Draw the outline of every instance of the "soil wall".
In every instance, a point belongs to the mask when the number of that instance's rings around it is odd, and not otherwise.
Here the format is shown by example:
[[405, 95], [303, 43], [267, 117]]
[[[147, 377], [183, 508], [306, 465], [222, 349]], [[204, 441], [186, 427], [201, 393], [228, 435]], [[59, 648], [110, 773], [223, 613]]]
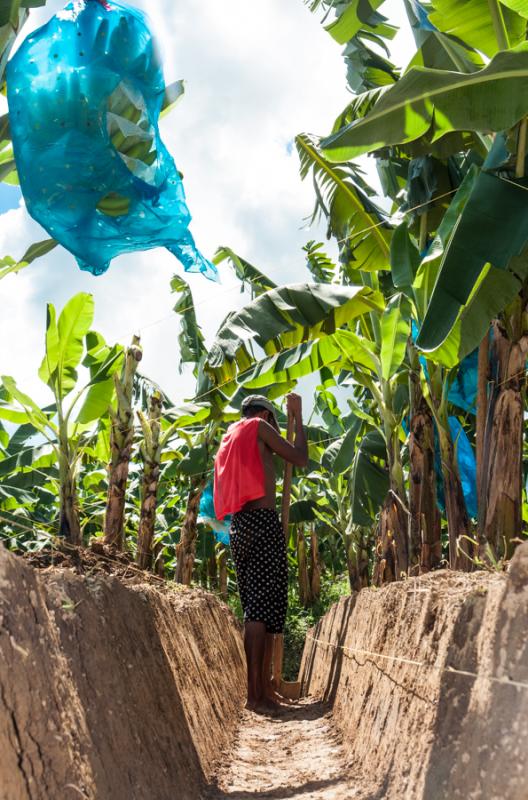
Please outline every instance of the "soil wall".
[[525, 762], [528, 749], [528, 544], [518, 549], [508, 575], [436, 573], [376, 590], [364, 590], [334, 606], [307, 638], [301, 671], [303, 693], [328, 700], [333, 705], [333, 715], [343, 737], [351, 767], [371, 789], [370, 797], [404, 800], [526, 800], [528, 796], [528, 770]]
[[198, 800], [222, 750], [230, 744], [244, 696], [244, 658], [239, 628], [229, 611], [211, 596], [194, 590], [161, 591], [151, 585], [127, 586], [112, 576], [81, 577], [68, 570], [35, 570], [0, 546], [0, 800], [155, 800]]

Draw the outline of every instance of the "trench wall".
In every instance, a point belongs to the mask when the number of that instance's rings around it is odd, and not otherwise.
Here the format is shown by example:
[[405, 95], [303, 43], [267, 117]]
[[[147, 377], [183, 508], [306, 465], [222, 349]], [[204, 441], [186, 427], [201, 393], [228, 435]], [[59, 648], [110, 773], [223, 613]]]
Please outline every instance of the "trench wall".
[[36, 571], [0, 546], [0, 800], [148, 800], [199, 799], [223, 749], [230, 743], [243, 701], [245, 684], [243, 650], [238, 626], [227, 608], [205, 593], [185, 589], [161, 591], [149, 585], [127, 586], [111, 576], [80, 577], [67, 570]]
[[342, 734], [352, 768], [359, 776], [372, 775], [370, 797], [403, 800], [522, 800], [528, 799], [528, 769], [525, 762], [528, 749], [528, 543], [518, 549], [507, 576], [480, 572], [469, 575], [448, 572], [436, 573], [376, 590], [365, 590], [336, 604], [309, 634], [300, 671], [304, 694], [327, 700], [332, 705], [334, 719]]

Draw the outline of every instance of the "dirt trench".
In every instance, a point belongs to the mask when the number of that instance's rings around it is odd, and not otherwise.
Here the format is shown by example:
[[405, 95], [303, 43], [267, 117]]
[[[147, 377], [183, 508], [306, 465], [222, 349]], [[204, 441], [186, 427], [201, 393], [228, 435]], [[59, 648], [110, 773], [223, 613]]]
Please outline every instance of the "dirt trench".
[[161, 591], [150, 583], [128, 584], [110, 574], [77, 575], [72, 569], [36, 569], [0, 548], [0, 800], [79, 800], [198, 800], [213, 777], [217, 760], [234, 736], [244, 692], [244, 664], [239, 627], [229, 610], [207, 593], [182, 589]]
[[349, 775], [371, 800], [528, 800], [528, 543], [518, 548], [507, 575], [481, 572], [470, 574], [439, 572], [342, 599], [310, 633], [306, 643], [301, 673], [304, 693], [330, 704], [334, 723], [342, 738], [344, 755], [350, 766]]
[[307, 638], [301, 675], [306, 698], [269, 718], [243, 711], [244, 661], [239, 627], [226, 607], [202, 591], [166, 589], [120, 577], [53, 568], [36, 570], [0, 548], [0, 800], [177, 800], [490, 800], [527, 800], [528, 794], [528, 546], [520, 547], [508, 575], [439, 573], [375, 590], [366, 590], [335, 605]]

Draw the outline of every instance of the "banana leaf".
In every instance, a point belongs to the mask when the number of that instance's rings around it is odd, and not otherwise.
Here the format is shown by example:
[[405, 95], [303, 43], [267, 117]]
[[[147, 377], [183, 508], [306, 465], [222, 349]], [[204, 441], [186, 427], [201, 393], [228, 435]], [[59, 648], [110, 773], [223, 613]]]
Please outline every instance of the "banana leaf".
[[248, 348], [251, 342], [255, 342], [270, 356], [305, 342], [321, 339], [334, 333], [348, 322], [367, 312], [382, 309], [385, 303], [383, 296], [380, 292], [364, 286], [343, 286], [319, 284], [294, 284], [277, 288], [262, 295], [242, 309], [229, 315], [221, 327], [207, 357], [206, 368], [216, 382], [228, 382], [234, 379], [239, 371], [249, 370], [257, 359]]
[[84, 346], [84, 338], [88, 333], [92, 324], [94, 313], [94, 301], [92, 295], [81, 292], [70, 299], [64, 307], [57, 321], [55, 307], [48, 303], [47, 310], [46, 353], [39, 369], [39, 376], [42, 381], [57, 391], [57, 396], [64, 398], [75, 386], [77, 382], [77, 369], [83, 356]]
[[337, 266], [327, 254], [323, 250], [323, 244], [311, 240], [302, 248], [306, 255], [307, 266], [313, 278], [316, 282], [327, 283], [332, 283], [336, 277], [338, 270]]
[[365, 117], [357, 120], [322, 141], [320, 147], [323, 157], [332, 162], [341, 162], [384, 147], [412, 142], [422, 138], [428, 142], [437, 142], [452, 131], [500, 131], [513, 127], [528, 111], [528, 42], [511, 51], [498, 53], [485, 69], [469, 74], [414, 67], [400, 79], [396, 85], [388, 89]]
[[239, 378], [246, 389], [258, 389], [268, 386], [293, 383], [305, 376], [325, 368], [335, 376], [343, 369], [354, 370], [360, 367], [373, 372], [377, 367], [375, 356], [369, 349], [366, 342], [351, 331], [339, 330], [334, 334], [314, 341], [304, 342], [294, 347], [259, 361]]
[[[174, 307], [174, 311], [181, 317], [178, 341], [180, 352], [179, 369], [182, 373], [183, 363], [192, 363], [196, 366], [206, 353], [205, 341], [201, 328], [198, 323], [192, 292], [188, 283], [178, 275], [174, 275], [170, 284], [172, 292], [180, 295]], [[198, 367], [195, 366], [195, 374]]]
[[[489, 57], [493, 56], [501, 47], [496, 34], [488, 0], [431, 0], [432, 10], [429, 16], [430, 22], [441, 31], [457, 38], [477, 50], [484, 53]], [[526, 24], [522, 17], [511, 9], [514, 3], [507, 2], [497, 6], [498, 14], [502, 15], [502, 19], [508, 47], [513, 47], [525, 40], [526, 30]]]
[[454, 70], [461, 72], [472, 72], [484, 66], [484, 62], [476, 51], [468, 48], [460, 40], [441, 32], [431, 21], [430, 17], [431, 7], [427, 8], [417, 0], [403, 0], [411, 28], [418, 50], [408, 65], [407, 69], [413, 66], [421, 66], [435, 69]]
[[449, 334], [439, 347], [427, 353], [428, 359], [449, 368], [454, 367], [465, 359], [481, 342], [489, 329], [490, 322], [499, 315], [502, 310], [508, 306], [521, 291], [523, 283], [528, 277], [528, 249], [525, 254], [513, 259], [510, 263], [510, 271], [505, 271], [488, 264], [479, 279], [475, 289], [467, 303], [461, 310]]
[[48, 239], [43, 241], [32, 244], [26, 251], [20, 260], [16, 262], [11, 256], [6, 256], [0, 259], [0, 279], [1, 279], [12, 273], [17, 273], [37, 259], [45, 255], [57, 246], [59, 243], [52, 239]]
[[323, 467], [335, 475], [346, 471], [350, 469], [353, 461], [357, 435], [363, 423], [362, 419], [354, 418], [348, 431], [341, 437], [329, 445], [323, 454], [321, 461]]
[[418, 270], [420, 263], [420, 255], [417, 248], [412, 241], [410, 237], [408, 227], [406, 221], [395, 229], [391, 243], [391, 270], [392, 278], [395, 288], [404, 292], [407, 296], [411, 296], [411, 288]]
[[383, 4], [384, 0], [350, 0], [345, 4], [341, 3], [341, 11], [336, 20], [327, 25], [326, 29], [338, 44], [345, 44], [362, 31], [376, 32], [386, 38], [393, 38], [397, 31], [394, 27], [386, 24], [386, 18], [376, 12], [377, 8]]
[[388, 471], [371, 457], [372, 451], [376, 455], [383, 453], [386, 457], [386, 447], [382, 436], [375, 430], [365, 436], [356, 452], [352, 466], [351, 481], [351, 494], [352, 522], [357, 525], [368, 526], [372, 524], [387, 494], [390, 484]]
[[405, 357], [407, 345], [410, 333], [410, 311], [409, 304], [402, 294], [397, 294], [391, 300], [381, 317], [381, 347], [380, 356], [383, 380], [388, 380], [392, 377], [401, 365]]
[[319, 150], [317, 141], [304, 133], [295, 138], [301, 164], [300, 172], [303, 180], [311, 171], [316, 189], [317, 201], [312, 221], [321, 211], [329, 220], [329, 234], [339, 239], [346, 239], [353, 265], [356, 270], [373, 271], [387, 269], [390, 256], [390, 230], [382, 212], [370, 199], [367, 187], [361, 176], [360, 170], [353, 164], [336, 166], [328, 162]]
[[518, 13], [518, 14], [528, 20], [528, 0], [500, 0], [501, 4]]
[[451, 330], [461, 309], [468, 301], [485, 266], [488, 262], [498, 269], [511, 272], [510, 261], [521, 254], [528, 240], [528, 223], [527, 204], [528, 180], [512, 182], [486, 172], [480, 172], [464, 210], [458, 220], [442, 261], [438, 277], [417, 342], [421, 350], [430, 351], [440, 346]]
[[352, 92], [356, 93], [397, 81], [398, 71], [388, 58], [390, 54], [386, 41], [393, 39], [398, 30], [395, 26], [388, 24], [387, 19], [381, 14], [377, 10], [384, 0], [347, 0], [337, 3], [332, 0], [309, 0], [308, 4], [312, 12], [323, 6], [326, 10], [325, 19], [331, 11], [336, 11], [336, 18], [329, 24], [324, 27], [336, 42], [346, 46], [343, 54], [347, 70], [347, 81]]
[[255, 297], [271, 289], [276, 288], [277, 284], [264, 274], [256, 267], [238, 255], [231, 249], [227, 247], [219, 247], [211, 261], [217, 266], [225, 260], [229, 261], [237, 277], [241, 282], [241, 291], [249, 284], [252, 296]]

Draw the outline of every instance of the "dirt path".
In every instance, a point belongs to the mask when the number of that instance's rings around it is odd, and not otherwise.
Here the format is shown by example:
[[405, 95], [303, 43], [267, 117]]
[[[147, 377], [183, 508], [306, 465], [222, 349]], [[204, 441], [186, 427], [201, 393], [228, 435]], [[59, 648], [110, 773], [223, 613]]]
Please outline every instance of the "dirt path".
[[344, 755], [338, 737], [333, 729], [327, 708], [319, 704], [305, 704], [282, 711], [274, 717], [264, 717], [245, 711], [233, 750], [226, 766], [221, 769], [217, 777], [217, 789], [208, 794], [208, 800], [295, 800], [348, 800], [363, 797], [348, 778]]

